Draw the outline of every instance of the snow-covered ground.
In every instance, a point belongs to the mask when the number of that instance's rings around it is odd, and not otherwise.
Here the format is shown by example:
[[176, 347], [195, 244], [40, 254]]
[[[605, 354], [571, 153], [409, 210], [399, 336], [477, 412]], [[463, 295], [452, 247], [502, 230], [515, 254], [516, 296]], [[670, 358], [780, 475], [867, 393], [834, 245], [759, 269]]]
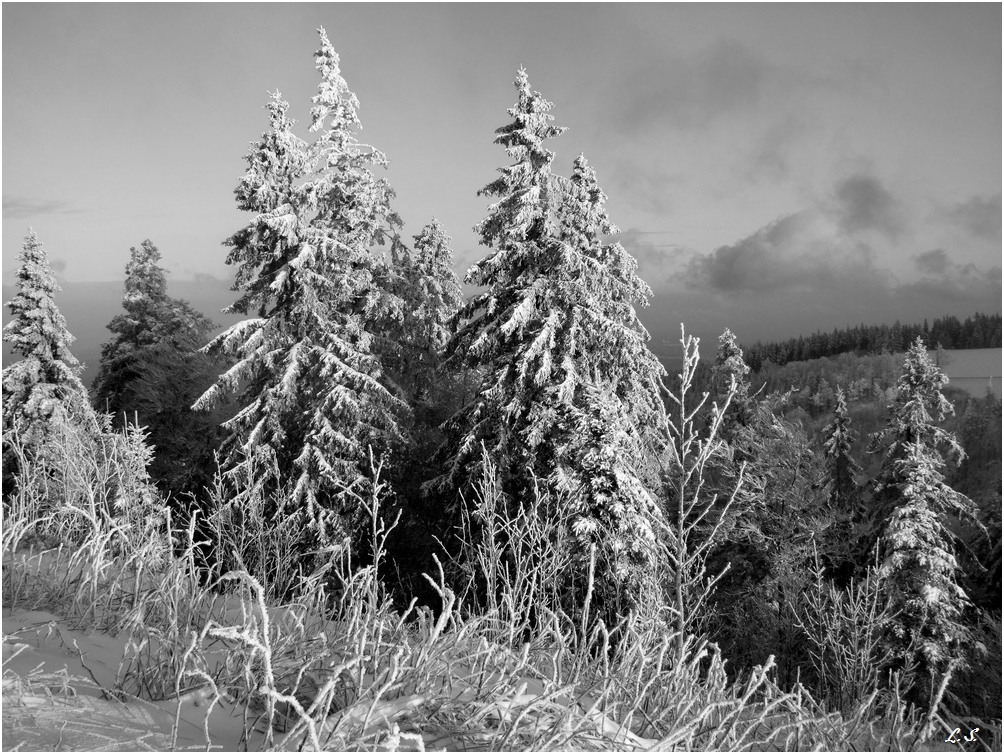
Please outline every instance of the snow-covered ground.
[[202, 689], [186, 692], [179, 699], [151, 702], [133, 698], [117, 699], [112, 693], [121, 659], [126, 653], [126, 639], [100, 632], [71, 629], [59, 616], [43, 611], [3, 610], [3, 751], [86, 750], [130, 751], [135, 750], [206, 750], [207, 734], [213, 750], [238, 751], [244, 734], [242, 710], [224, 700], [210, 707], [208, 694]]

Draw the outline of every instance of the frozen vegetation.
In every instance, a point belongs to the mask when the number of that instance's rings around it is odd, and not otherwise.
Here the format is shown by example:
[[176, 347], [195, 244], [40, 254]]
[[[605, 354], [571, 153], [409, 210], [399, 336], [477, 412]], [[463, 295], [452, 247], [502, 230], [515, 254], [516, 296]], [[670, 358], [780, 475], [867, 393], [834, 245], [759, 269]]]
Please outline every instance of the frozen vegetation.
[[339, 59], [322, 28], [315, 60], [320, 81], [304, 139], [278, 91], [267, 102], [268, 129], [251, 147], [235, 195], [249, 222], [226, 240], [238, 298], [228, 310], [246, 318], [213, 338], [211, 321], [169, 294], [159, 251], [149, 240], [130, 251], [122, 313], [112, 320], [93, 397], [84, 390], [44, 248], [33, 231], [25, 238], [6, 340], [21, 358], [3, 369], [3, 735], [6, 748], [97, 750], [1001, 750], [1001, 401], [955, 393], [921, 335], [903, 353], [750, 366], [732, 331], [722, 333], [713, 364], [701, 364], [698, 341], [681, 331], [682, 367], [670, 376], [656, 360], [636, 311], [653, 295], [616, 233], [596, 171], [582, 154], [560, 175], [547, 143], [563, 133], [524, 69], [516, 74], [516, 101], [495, 138], [510, 160], [480, 192], [492, 202], [476, 228], [486, 253], [464, 278], [479, 291], [466, 301], [452, 267], [451, 237], [435, 218], [406, 244], [380, 150], [358, 141], [358, 101], [341, 75]]

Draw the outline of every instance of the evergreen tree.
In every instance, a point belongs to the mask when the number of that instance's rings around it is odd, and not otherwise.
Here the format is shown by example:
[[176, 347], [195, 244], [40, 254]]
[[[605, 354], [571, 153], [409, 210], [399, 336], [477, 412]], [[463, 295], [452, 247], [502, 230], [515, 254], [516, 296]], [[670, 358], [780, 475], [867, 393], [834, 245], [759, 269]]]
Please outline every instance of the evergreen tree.
[[82, 367], [68, 348], [74, 340], [54, 300], [54, 294], [60, 290], [48, 262], [47, 254], [33, 229], [29, 229], [18, 258], [21, 264], [17, 274], [18, 291], [7, 305], [13, 318], [3, 329], [3, 338], [22, 359], [4, 368], [2, 380], [4, 433], [17, 426], [22, 442], [30, 448], [43, 445], [49, 435], [64, 421], [81, 422], [97, 433], [98, 429], [96, 418], [88, 403], [87, 392], [79, 377]]
[[147, 428], [146, 436], [155, 449], [149, 470], [151, 477], [166, 491], [178, 498], [182, 493], [200, 494], [212, 477], [220, 416], [193, 412], [189, 406], [211, 383], [223, 366], [220, 361], [194, 351], [206, 343], [214, 323], [183, 300], [170, 298], [167, 293], [166, 271], [159, 265], [161, 254], [149, 239], [138, 248], [132, 247], [126, 269], [122, 313], [115, 316], [108, 325], [113, 337], [103, 345], [100, 370], [95, 381], [95, 407], [108, 413], [119, 423], [136, 423]]
[[477, 193], [481, 196], [499, 197], [499, 201], [488, 208], [489, 215], [475, 227], [483, 244], [496, 251], [470, 268], [464, 282], [487, 289], [471, 298], [459, 311], [461, 326], [448, 346], [448, 353], [469, 368], [485, 370], [484, 384], [474, 402], [451, 421], [450, 432], [459, 441], [449, 460], [450, 467], [443, 481], [463, 482], [463, 475], [477, 479], [481, 442], [496, 462], [504, 482], [510, 486], [512, 475], [525, 476], [525, 463], [518, 460], [522, 450], [532, 453], [542, 437], [528, 446], [518, 432], [539, 393], [528, 364], [518, 365], [516, 355], [537, 332], [526, 333], [528, 323], [540, 330], [537, 314], [537, 288], [546, 284], [539, 271], [546, 253], [559, 245], [554, 217], [560, 191], [550, 168], [555, 154], [543, 146], [545, 141], [565, 131], [552, 125], [551, 104], [530, 88], [527, 73], [521, 69], [516, 80], [519, 101], [508, 111], [515, 121], [497, 130], [495, 142], [503, 146], [516, 163], [499, 169], [500, 177]]
[[[728, 568], [712, 598], [717, 617], [711, 636], [726, 649], [737, 671], [764, 662], [770, 653], [778, 657], [779, 673], [786, 682], [795, 680], [798, 638], [791, 625], [790, 610], [810, 580], [809, 564], [812, 557], [812, 534], [821, 504], [812, 488], [818, 477], [816, 462], [802, 429], [779, 418], [773, 409], [783, 396], [759, 400], [751, 394], [750, 370], [733, 333], [727, 328], [719, 338], [718, 354], [711, 368], [711, 393], [723, 407], [729, 394], [733, 394], [720, 419], [719, 436], [725, 440], [709, 460], [705, 474], [707, 494], [732, 503], [724, 519], [718, 524], [720, 542], [709, 554], [706, 565], [713, 574]], [[707, 422], [710, 427], [716, 419], [713, 413]]]
[[877, 545], [882, 560], [879, 575], [883, 588], [900, 614], [894, 627], [896, 650], [916, 655], [922, 671], [920, 677], [925, 683], [931, 675], [945, 671], [950, 662], [962, 660], [967, 631], [962, 621], [963, 609], [972, 603], [958, 584], [959, 566], [956, 559], [955, 536], [949, 526], [949, 517], [959, 516], [977, 522], [974, 503], [945, 484], [941, 469], [945, 463], [943, 454], [958, 462], [964, 453], [952, 434], [937, 425], [955, 410], [941, 392], [949, 379], [929, 360], [924, 342], [919, 336], [907, 353], [886, 427], [873, 437], [872, 450], [884, 449], [883, 465], [875, 486], [881, 527]]
[[441, 363], [447, 341], [452, 331], [452, 322], [463, 301], [462, 289], [456, 275], [452, 270], [453, 252], [450, 246], [451, 240], [438, 220], [434, 218], [414, 237], [415, 247], [411, 253], [399, 240], [393, 244], [396, 252], [395, 267], [399, 272], [397, 293], [404, 302], [404, 316], [397, 324], [389, 327], [387, 332], [395, 334], [384, 357], [384, 366], [412, 403], [431, 408], [429, 394], [440, 380]]
[[247, 154], [248, 169], [235, 192], [239, 207], [255, 217], [225, 243], [231, 247], [227, 262], [238, 266], [235, 288], [245, 292], [228, 310], [257, 316], [232, 327], [209, 343], [208, 351], [233, 355], [238, 361], [195, 404], [204, 408], [241, 388], [239, 413], [226, 425], [231, 432], [226, 463], [237, 476], [253, 467], [261, 453], [269, 454], [280, 472], [276, 484], [291, 483], [293, 490], [291, 503], [316, 544], [341, 543], [350, 532], [356, 512], [345, 508], [347, 487], [366, 483], [369, 447], [382, 454], [402, 438], [398, 420], [408, 412], [405, 402], [389, 393], [373, 342], [384, 322], [402, 319], [402, 300], [390, 291], [395, 283], [389, 259], [375, 249], [401, 224], [390, 208], [393, 191], [371, 168], [387, 166], [383, 154], [356, 139], [358, 101], [340, 74], [339, 60], [323, 29], [319, 29], [321, 48], [315, 55], [322, 82], [313, 101], [311, 133], [321, 133], [309, 144], [294, 135], [287, 105], [277, 91], [267, 106], [271, 127]]
[[830, 510], [822, 517], [828, 523], [821, 527], [817, 540], [821, 555], [828, 569], [829, 575], [843, 584], [849, 580], [854, 571], [856, 558], [853, 549], [856, 536], [855, 527], [860, 521], [860, 489], [855, 476], [862, 473], [862, 468], [852, 455], [852, 449], [858, 434], [852, 429], [843, 389], [838, 388], [836, 395], [835, 418], [824, 428], [822, 492]]
[[442, 480], [462, 484], [477, 469], [481, 444], [494, 457], [513, 506], [531, 497], [531, 474], [544, 481], [552, 495], [574, 507], [573, 531], [583, 553], [597, 543], [609, 592], [621, 595], [625, 608], [639, 595], [645, 575], [654, 574], [654, 525], [661, 514], [652, 495], [659, 478], [647, 459], [660, 457], [665, 415], [658, 388], [664, 370], [644, 344], [649, 336], [635, 315], [634, 305], [645, 305], [651, 290], [635, 275], [636, 263], [619, 244], [603, 244], [601, 235], [617, 232], [604, 211], [605, 198], [584, 158], [577, 158], [571, 180], [561, 180], [550, 172], [554, 155], [543, 143], [565, 130], [552, 126], [551, 104], [531, 89], [525, 70], [515, 80], [519, 100], [509, 111], [515, 122], [499, 129], [497, 140], [515, 161], [479, 194], [499, 198], [475, 229], [493, 253], [469, 269], [466, 282], [486, 288], [460, 309], [461, 326], [447, 349], [454, 359], [485, 374], [478, 396], [450, 422], [450, 468]]
[[113, 398], [118, 381], [116, 371], [127, 366], [128, 357], [145, 347], [169, 342], [179, 348], [190, 349], [201, 346], [214, 326], [211, 320], [192, 308], [186, 301], [170, 298], [167, 294], [166, 272], [158, 263], [162, 257], [159, 251], [148, 238], [137, 248], [130, 248], [130, 260], [127, 264], [123, 301], [124, 313], [115, 316], [108, 326], [114, 337], [102, 346], [101, 366], [94, 386], [98, 400]]
[[824, 443], [825, 477], [824, 487], [828, 502], [833, 509], [850, 513], [855, 508], [858, 492], [858, 487], [855, 475], [861, 473], [862, 469], [852, 455], [851, 450], [858, 434], [851, 429], [845, 397], [842, 389], [838, 388], [836, 394], [836, 406], [834, 419], [823, 429], [826, 439]]
[[553, 287], [551, 309], [566, 313], [561, 328], [567, 335], [552, 352], [551, 363], [563, 365], [555, 374], [558, 400], [566, 400], [564, 414], [572, 421], [552, 433], [559, 448], [567, 436], [567, 451], [558, 458], [551, 478], [553, 489], [570, 500], [576, 515], [572, 524], [582, 554], [595, 544], [601, 556], [601, 573], [610, 576], [607, 589], [620, 595], [615, 611], [633, 607], [657, 574], [656, 534], [667, 522], [654, 494], [662, 486], [660, 459], [667, 450], [666, 415], [660, 392], [665, 370], [645, 344], [650, 336], [636, 316], [634, 305], [647, 305], [652, 290], [636, 275], [637, 263], [619, 243], [603, 243], [600, 237], [617, 233], [604, 208], [606, 197], [582, 154], [574, 162], [572, 175], [558, 212], [562, 257], [548, 274]]
[[451, 240], [438, 220], [434, 218], [414, 238], [414, 270], [417, 299], [413, 310], [417, 323], [415, 338], [419, 344], [438, 354], [443, 352], [451, 334], [451, 322], [464, 300], [460, 283], [452, 269], [453, 252], [450, 246]]
[[744, 426], [748, 424], [752, 417], [754, 401], [750, 393], [749, 375], [751, 371], [744, 358], [743, 352], [730, 329], [726, 328], [719, 338], [718, 350], [711, 370], [713, 390], [716, 396], [723, 396], [728, 393], [733, 379], [736, 387], [735, 394], [731, 402], [725, 427], [727, 438], [730, 426], [740, 425]]

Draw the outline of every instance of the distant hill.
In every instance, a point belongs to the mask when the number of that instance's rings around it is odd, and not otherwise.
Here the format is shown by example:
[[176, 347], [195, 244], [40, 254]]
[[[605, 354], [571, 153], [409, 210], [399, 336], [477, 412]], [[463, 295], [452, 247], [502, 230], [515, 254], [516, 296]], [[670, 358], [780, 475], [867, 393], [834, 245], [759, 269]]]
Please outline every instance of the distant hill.
[[[72, 353], [87, 366], [81, 378], [88, 387], [97, 373], [102, 345], [110, 336], [107, 325], [115, 315], [122, 311], [123, 281], [107, 281], [103, 282], [61, 282], [62, 291], [56, 294], [56, 303], [67, 322], [67, 327], [76, 340], [71, 347]], [[195, 308], [220, 325], [219, 331], [241, 320], [242, 316], [221, 314], [220, 310], [235, 301], [235, 294], [229, 290], [230, 282], [207, 276], [196, 279], [168, 280], [168, 296], [187, 300]], [[3, 285], [2, 292], [4, 304], [12, 299], [16, 292], [15, 286]], [[7, 364], [12, 355], [10, 345], [3, 343], [3, 363]], [[2, 323], [6, 324], [10, 318], [9, 310], [4, 305]]]
[[805, 361], [847, 353], [866, 354], [899, 353], [906, 352], [917, 337], [921, 337], [929, 349], [941, 348], [950, 350], [961, 349], [1002, 348], [1002, 315], [976, 313], [962, 321], [950, 315], [929, 323], [903, 325], [898, 320], [892, 325], [862, 325], [826, 333], [820, 332], [779, 342], [757, 343], [743, 347], [746, 363], [757, 373], [767, 361], [779, 366], [792, 362]]

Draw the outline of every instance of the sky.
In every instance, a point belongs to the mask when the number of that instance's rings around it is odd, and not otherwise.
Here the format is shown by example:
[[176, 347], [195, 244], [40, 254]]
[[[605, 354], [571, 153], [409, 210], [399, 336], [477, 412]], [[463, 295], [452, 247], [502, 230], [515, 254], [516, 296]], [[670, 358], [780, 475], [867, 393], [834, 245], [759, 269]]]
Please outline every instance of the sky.
[[251, 220], [237, 209], [233, 194], [250, 144], [267, 129], [267, 93], [280, 90], [303, 138], [319, 79], [312, 57], [323, 25], [341, 59], [342, 74], [361, 102], [362, 140], [384, 152], [407, 240], [435, 215], [452, 237], [458, 275], [490, 251], [479, 246], [473, 226], [485, 216], [489, 200], [476, 194], [510, 161], [493, 139], [516, 99], [515, 72], [525, 66], [533, 88], [554, 104], [555, 124], [569, 129], [547, 145], [556, 155], [552, 170], [566, 176], [580, 151], [595, 169], [620, 241], [635, 257], [655, 296], [640, 314], [659, 356], [671, 355], [682, 322], [707, 345], [727, 326], [746, 344], [839, 327], [1001, 311], [1001, 4], [465, 4], [312, 3], [304, 4], [2, 4], [2, 270], [6, 301], [28, 225], [38, 232], [69, 299], [102, 291], [93, 308], [76, 306], [67, 323], [88, 351], [117, 306], [130, 248], [149, 238], [160, 248], [173, 296], [198, 289], [198, 300], [218, 310], [234, 300], [223, 241]]

